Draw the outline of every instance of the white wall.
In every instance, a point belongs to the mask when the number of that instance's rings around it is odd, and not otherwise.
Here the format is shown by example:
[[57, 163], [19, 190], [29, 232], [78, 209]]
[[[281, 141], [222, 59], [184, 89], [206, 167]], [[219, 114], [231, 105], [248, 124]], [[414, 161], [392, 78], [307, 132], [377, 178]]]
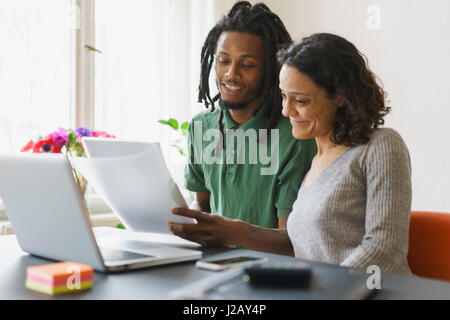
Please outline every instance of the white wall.
[[[316, 32], [330, 32], [344, 37], [356, 45], [368, 57], [370, 69], [382, 79], [393, 112], [386, 117], [386, 126], [396, 129], [403, 137], [409, 149], [412, 162], [413, 192], [412, 210], [424, 210], [450, 212], [450, 127], [448, 123], [450, 119], [450, 25], [449, 21], [450, 1], [446, 0], [306, 0], [266, 0], [265, 3], [278, 14], [295, 40]], [[367, 8], [375, 4], [380, 10], [380, 29], [371, 29], [367, 28], [367, 21], [374, 17], [372, 12], [368, 13]], [[218, 18], [231, 8], [235, 1], [227, 0], [217, 0], [216, 10]], [[249, 1], [255, 3], [260, 1]]]

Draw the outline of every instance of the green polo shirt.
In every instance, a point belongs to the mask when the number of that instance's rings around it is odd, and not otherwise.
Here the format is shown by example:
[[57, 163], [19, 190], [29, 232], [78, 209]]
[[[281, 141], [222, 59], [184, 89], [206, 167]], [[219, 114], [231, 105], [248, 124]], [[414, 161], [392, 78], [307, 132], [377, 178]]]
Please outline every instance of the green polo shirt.
[[185, 168], [185, 187], [189, 190], [196, 192], [209, 192], [211, 212], [234, 219], [239, 219], [258, 226], [270, 228], [278, 228], [278, 217], [287, 218], [291, 210], [304, 176], [310, 167], [312, 159], [316, 153], [316, 145], [314, 139], [306, 140], [296, 140], [292, 135], [292, 129], [289, 119], [281, 117], [274, 130], [267, 134], [259, 129], [264, 129], [269, 106], [266, 102], [251, 119], [242, 125], [235, 123], [227, 111], [224, 112], [223, 123], [224, 135], [224, 143], [218, 145], [220, 138], [218, 127], [219, 109], [212, 112], [206, 110], [196, 115], [191, 121], [188, 132], [188, 163]]

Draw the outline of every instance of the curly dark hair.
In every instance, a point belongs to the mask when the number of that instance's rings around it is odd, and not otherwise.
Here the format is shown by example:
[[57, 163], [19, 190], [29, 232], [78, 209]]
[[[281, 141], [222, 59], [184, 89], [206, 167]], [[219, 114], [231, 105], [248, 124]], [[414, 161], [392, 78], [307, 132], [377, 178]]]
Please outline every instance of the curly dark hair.
[[[225, 16], [212, 28], [207, 37], [201, 51], [201, 74], [199, 87], [198, 102], [203, 102], [207, 109], [211, 104], [211, 113], [215, 110], [214, 103], [220, 99], [220, 93], [213, 98], [210, 97], [209, 82], [210, 71], [213, 65], [217, 42], [222, 32], [229, 31], [245, 32], [262, 37], [265, 57], [265, 78], [263, 82], [263, 87], [261, 92], [268, 93], [269, 104], [271, 105], [270, 112], [267, 116], [266, 124], [265, 128], [270, 130], [275, 127], [281, 115], [281, 104], [282, 100], [279, 88], [279, 75], [280, 67], [277, 62], [277, 51], [292, 44], [292, 40], [281, 19], [264, 4], [260, 3], [253, 5], [246, 1], [241, 1], [234, 4], [229, 13]], [[223, 134], [223, 127], [222, 123], [223, 115], [223, 108], [219, 100], [220, 112], [218, 122], [219, 129]]]
[[348, 146], [354, 146], [367, 143], [370, 139], [370, 134], [379, 126], [384, 124], [384, 116], [389, 113], [391, 108], [385, 105], [386, 94], [382, 88], [377, 82], [377, 77], [369, 70], [367, 59], [354, 45], [345, 39], [336, 35], [325, 33], [316, 33], [301, 40], [301, 42], [279, 52], [277, 56], [280, 65], [286, 64], [294, 67], [311, 78], [315, 84], [324, 89], [329, 97], [333, 98], [337, 93], [344, 98], [344, 105], [338, 109], [330, 138], [333, 143]]

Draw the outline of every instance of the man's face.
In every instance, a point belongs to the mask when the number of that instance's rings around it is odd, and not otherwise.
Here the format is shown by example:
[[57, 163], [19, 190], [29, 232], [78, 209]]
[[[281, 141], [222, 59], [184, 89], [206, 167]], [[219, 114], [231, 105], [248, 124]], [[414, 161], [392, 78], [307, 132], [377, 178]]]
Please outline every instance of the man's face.
[[264, 77], [264, 52], [262, 37], [243, 32], [224, 31], [220, 36], [217, 43], [216, 54], [216, 65], [215, 67], [219, 91], [225, 107], [232, 109], [241, 109], [261, 96]]

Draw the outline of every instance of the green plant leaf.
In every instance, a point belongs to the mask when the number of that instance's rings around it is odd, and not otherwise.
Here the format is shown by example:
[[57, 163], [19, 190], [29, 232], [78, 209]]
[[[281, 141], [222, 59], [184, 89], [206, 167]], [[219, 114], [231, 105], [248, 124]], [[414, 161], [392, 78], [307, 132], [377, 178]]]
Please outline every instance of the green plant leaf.
[[189, 124], [189, 122], [185, 121], [187, 122], [183, 122], [181, 125], [181, 131], [183, 136], [186, 136], [188, 132]]
[[175, 145], [177, 144], [172, 144], [173, 147], [176, 148], [181, 155], [186, 156], [186, 154], [181, 146]]
[[76, 135], [74, 131], [70, 131], [68, 134], [68, 147], [72, 146], [76, 141]]
[[116, 226], [116, 228], [121, 229], [126, 229], [124, 225], [120, 223]]
[[176, 119], [172, 118], [168, 119], [170, 120], [158, 120], [159, 123], [168, 125], [174, 129], [174, 130], [178, 130], [179, 127], [178, 122]]

